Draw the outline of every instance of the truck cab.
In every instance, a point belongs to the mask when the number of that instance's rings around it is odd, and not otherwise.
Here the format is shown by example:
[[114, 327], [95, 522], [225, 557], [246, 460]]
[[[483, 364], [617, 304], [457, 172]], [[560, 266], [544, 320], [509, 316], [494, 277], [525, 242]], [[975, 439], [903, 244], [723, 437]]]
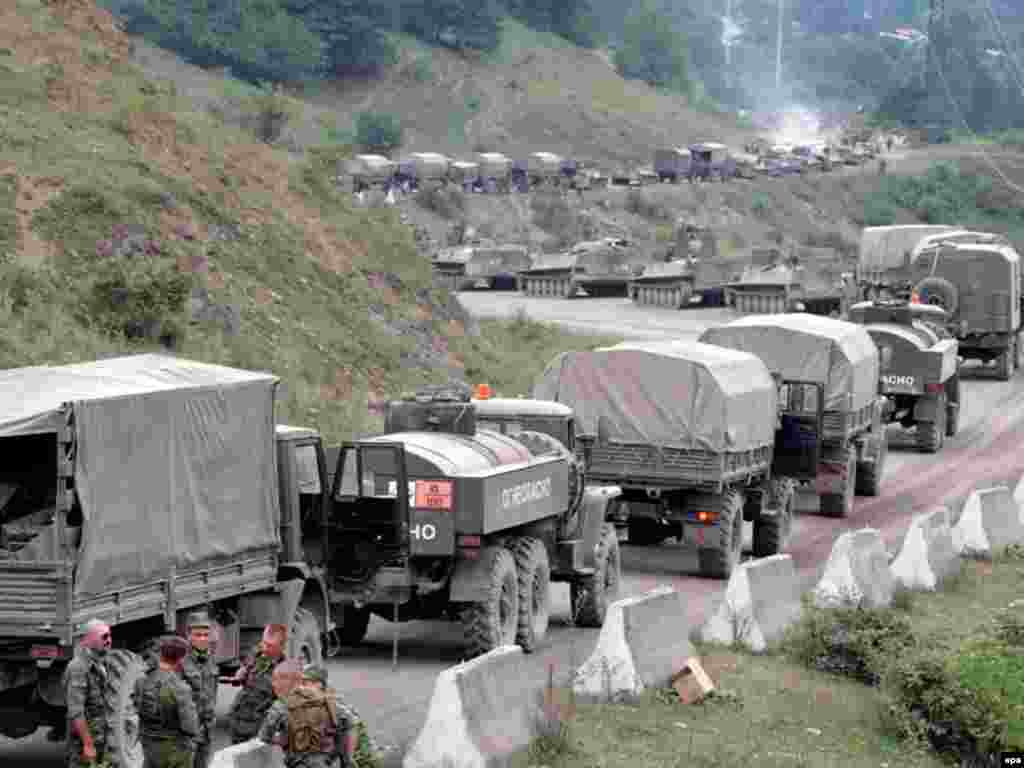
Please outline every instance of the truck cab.
[[549, 435], [563, 444], [570, 453], [575, 453], [575, 417], [572, 409], [559, 403], [525, 398], [491, 398], [489, 388], [481, 385], [472, 401], [476, 409], [476, 423], [479, 428], [492, 430], [509, 435], [516, 435], [524, 429]]

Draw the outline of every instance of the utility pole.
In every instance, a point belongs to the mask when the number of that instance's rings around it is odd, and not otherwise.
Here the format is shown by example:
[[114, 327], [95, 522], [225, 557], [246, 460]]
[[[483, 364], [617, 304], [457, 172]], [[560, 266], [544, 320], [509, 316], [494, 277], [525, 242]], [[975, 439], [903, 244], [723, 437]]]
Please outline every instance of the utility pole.
[[776, 90], [780, 92], [781, 88], [782, 54], [783, 17], [783, 0], [778, 0], [778, 13], [777, 36], [776, 67]]

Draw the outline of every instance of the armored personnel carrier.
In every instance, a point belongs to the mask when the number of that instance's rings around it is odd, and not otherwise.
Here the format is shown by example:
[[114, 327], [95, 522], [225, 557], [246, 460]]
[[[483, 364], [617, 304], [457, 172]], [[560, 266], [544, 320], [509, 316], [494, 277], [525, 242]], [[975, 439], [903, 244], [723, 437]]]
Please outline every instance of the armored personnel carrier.
[[480, 243], [441, 249], [433, 258], [433, 267], [441, 283], [456, 291], [472, 288], [515, 290], [518, 272], [531, 266], [532, 261], [528, 250], [525, 246], [509, 244]]
[[600, 240], [577, 243], [568, 250], [553, 254], [538, 254], [530, 267], [519, 273], [519, 290], [531, 296], [560, 296], [571, 299], [581, 292], [590, 297], [625, 296], [630, 280], [645, 261], [642, 254], [630, 240], [609, 237]]

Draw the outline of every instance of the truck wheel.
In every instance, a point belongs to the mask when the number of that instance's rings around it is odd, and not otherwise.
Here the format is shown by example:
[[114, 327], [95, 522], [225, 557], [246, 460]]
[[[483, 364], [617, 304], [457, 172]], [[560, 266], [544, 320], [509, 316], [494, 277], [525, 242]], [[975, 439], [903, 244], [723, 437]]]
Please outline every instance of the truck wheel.
[[722, 540], [718, 548], [702, 548], [698, 550], [700, 574], [706, 577], [720, 579], [729, 579], [741, 556], [743, 525], [743, 496], [739, 491], [729, 490], [723, 496], [720, 524]]
[[931, 422], [918, 422], [916, 429], [916, 443], [919, 450], [925, 453], [937, 453], [943, 445], [946, 428], [946, 410], [944, 405], [936, 411], [936, 420]]
[[846, 518], [852, 511], [856, 484], [857, 466], [855, 449], [849, 447], [847, 461], [847, 475], [845, 484], [842, 492], [837, 494], [820, 494], [820, 511], [822, 515], [835, 518]]
[[516, 565], [518, 585], [518, 625], [516, 641], [527, 653], [533, 652], [545, 637], [548, 629], [550, 617], [550, 565], [547, 551], [542, 541], [531, 537], [523, 537], [515, 540], [510, 546]]
[[1013, 377], [1017, 355], [1015, 342], [1012, 339], [1009, 345], [999, 357], [997, 361], [997, 378], [1001, 381], [1010, 381]]
[[621, 573], [621, 563], [617, 535], [614, 526], [609, 523], [603, 523], [595, 554], [595, 571], [592, 575], [571, 583], [571, 603], [574, 622], [579, 627], [599, 628], [603, 625], [608, 607], [618, 596]]
[[144, 760], [141, 744], [139, 740], [139, 717], [131, 698], [136, 680], [144, 674], [144, 666], [142, 658], [132, 652], [119, 649], [108, 651], [108, 675], [105, 690], [107, 711], [113, 713], [114, 719], [109, 735], [108, 747], [114, 758], [114, 763], [121, 768], [142, 768]]
[[758, 558], [770, 556], [781, 553], [787, 545], [791, 532], [795, 503], [795, 483], [788, 479], [772, 480], [772, 501], [777, 511], [775, 515], [756, 517], [753, 524], [753, 555]]
[[862, 462], [857, 466], [856, 489], [856, 495], [875, 497], [880, 496], [880, 487], [884, 471], [884, 465], [888, 449], [888, 440], [886, 428], [882, 427], [875, 459]]
[[515, 562], [511, 553], [506, 549], [497, 549], [490, 555], [491, 560], [487, 578], [487, 598], [482, 601], [468, 604], [463, 610], [462, 618], [469, 657], [478, 656], [505, 645], [515, 645], [518, 625], [518, 585]]
[[338, 640], [342, 645], [349, 646], [357, 645], [362, 642], [367, 632], [371, 614], [369, 607], [358, 608], [353, 605], [349, 604], [342, 607], [342, 626], [336, 630]]
[[321, 665], [323, 661], [323, 655], [320, 628], [315, 615], [307, 609], [297, 608], [289, 633], [288, 644], [288, 655], [293, 658], [298, 658], [305, 664]]
[[953, 437], [957, 434], [959, 425], [959, 418], [960, 412], [959, 403], [947, 403], [946, 410], [946, 437]]

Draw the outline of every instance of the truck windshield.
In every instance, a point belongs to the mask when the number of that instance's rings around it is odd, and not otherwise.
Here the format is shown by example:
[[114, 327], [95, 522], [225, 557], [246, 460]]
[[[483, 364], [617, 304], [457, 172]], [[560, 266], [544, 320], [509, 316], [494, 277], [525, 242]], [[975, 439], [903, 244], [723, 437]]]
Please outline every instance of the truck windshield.
[[[393, 498], [397, 497], [397, 482], [398, 470], [395, 464], [395, 454], [392, 448], [369, 446], [364, 445], [359, 448], [343, 448], [344, 457], [342, 465], [342, 474], [335, 500], [342, 501], [346, 497], [366, 497]], [[357, 450], [361, 451], [362, 477], [358, 477]]]

